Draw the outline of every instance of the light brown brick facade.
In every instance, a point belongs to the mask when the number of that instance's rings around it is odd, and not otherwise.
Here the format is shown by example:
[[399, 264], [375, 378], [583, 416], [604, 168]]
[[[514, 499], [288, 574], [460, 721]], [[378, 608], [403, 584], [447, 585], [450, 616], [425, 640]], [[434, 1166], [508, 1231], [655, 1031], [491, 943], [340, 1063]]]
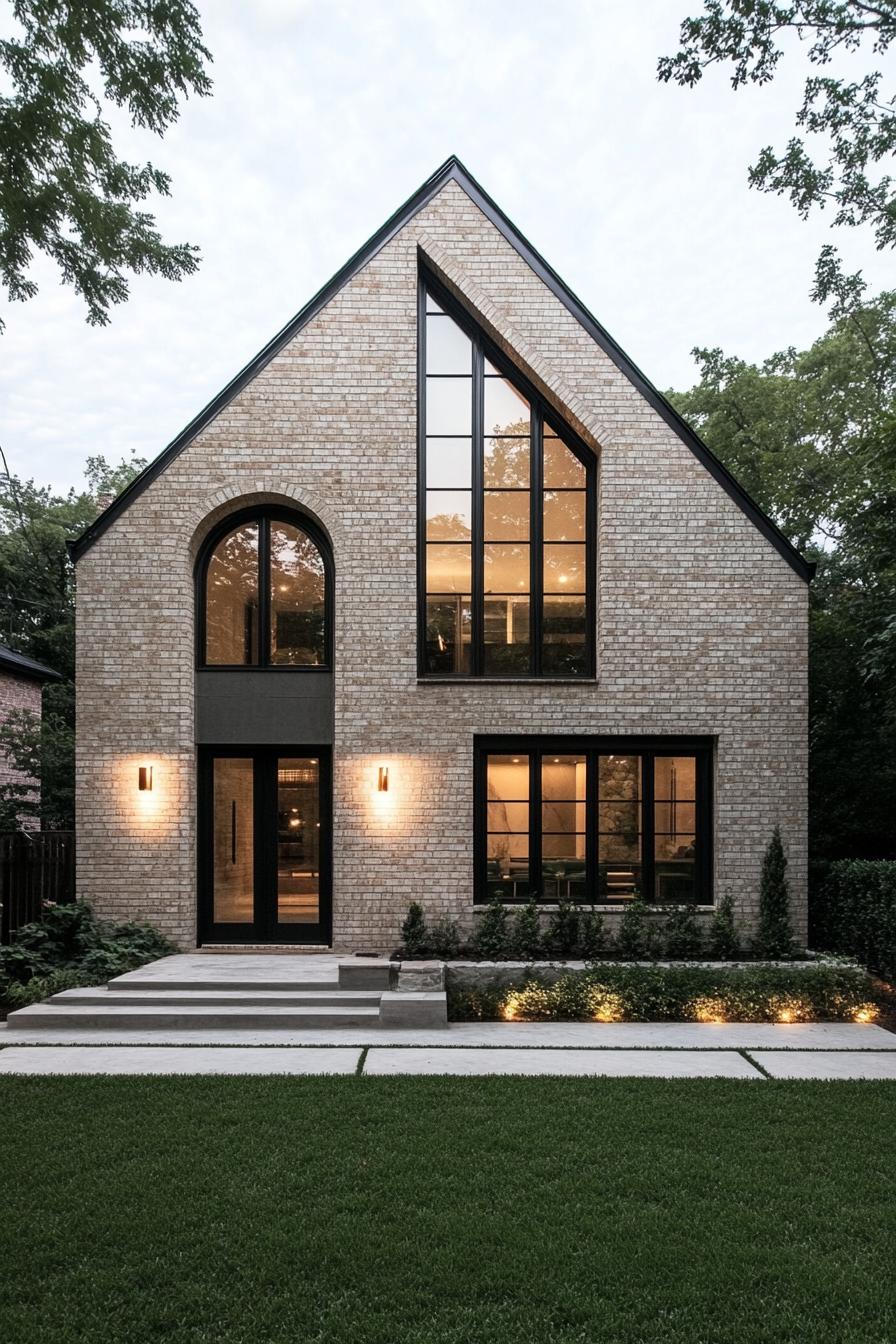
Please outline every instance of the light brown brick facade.
[[[391, 949], [410, 900], [472, 922], [473, 735], [504, 733], [709, 734], [715, 738], [715, 897], [730, 893], [745, 927], [755, 919], [761, 858], [774, 824], [780, 824], [788, 854], [797, 925], [805, 933], [807, 712], [807, 585], [460, 187], [452, 181], [377, 253], [97, 539], [78, 563], [78, 881], [80, 894], [105, 915], [148, 918], [188, 948], [196, 943], [196, 848], [193, 567], [197, 548], [216, 520], [250, 500], [301, 501], [331, 534], [335, 561], [334, 946]], [[416, 309], [418, 249], [479, 322], [599, 455], [597, 680], [580, 684], [428, 684], [418, 681], [416, 655]], [[137, 765], [154, 764], [153, 794], [136, 792]], [[390, 764], [388, 803], [375, 796], [376, 768]]]

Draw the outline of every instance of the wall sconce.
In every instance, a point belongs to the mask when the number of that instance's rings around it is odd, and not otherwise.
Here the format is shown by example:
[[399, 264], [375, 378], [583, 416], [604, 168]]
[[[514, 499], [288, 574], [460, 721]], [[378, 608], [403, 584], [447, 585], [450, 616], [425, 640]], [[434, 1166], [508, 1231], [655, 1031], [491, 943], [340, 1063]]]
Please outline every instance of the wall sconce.
[[380, 766], [378, 773], [378, 792], [382, 793], [388, 791], [389, 787], [389, 766]]
[[139, 791], [151, 791], [153, 787], [153, 766], [140, 766], [138, 769], [138, 787]]

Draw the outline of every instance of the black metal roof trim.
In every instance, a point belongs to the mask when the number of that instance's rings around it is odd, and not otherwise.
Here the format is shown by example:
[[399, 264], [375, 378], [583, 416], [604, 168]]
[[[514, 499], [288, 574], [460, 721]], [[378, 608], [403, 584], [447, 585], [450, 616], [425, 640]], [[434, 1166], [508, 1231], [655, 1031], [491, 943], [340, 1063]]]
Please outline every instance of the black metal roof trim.
[[53, 680], [61, 680], [61, 674], [38, 662], [3, 645], [0, 645], [0, 670], [4, 670], [17, 673], [21, 677], [40, 681]]
[[806, 582], [811, 581], [816, 565], [806, 560], [748, 494], [662, 394], [658, 391], [542, 256], [533, 247], [454, 155], [449, 158], [383, 225], [280, 332], [221, 391], [78, 538], [68, 543], [71, 556], [76, 562], [91, 545], [213, 419], [328, 302], [450, 181], [455, 180], [523, 259], [611, 359], [770, 542]]

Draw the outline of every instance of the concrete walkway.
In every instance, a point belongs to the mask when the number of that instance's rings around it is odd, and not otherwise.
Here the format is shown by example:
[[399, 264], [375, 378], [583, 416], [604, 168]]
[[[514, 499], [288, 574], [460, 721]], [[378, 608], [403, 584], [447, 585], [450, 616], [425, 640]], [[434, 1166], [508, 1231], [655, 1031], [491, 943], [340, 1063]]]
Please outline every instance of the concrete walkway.
[[225, 1031], [136, 1032], [44, 1031], [34, 1038], [0, 1031], [0, 1074], [287, 1074], [354, 1073], [359, 1070], [365, 1074], [542, 1075], [771, 1078], [896, 1079], [896, 1035], [870, 1024], [554, 1024], [486, 1023], [456, 1024], [437, 1031], [404, 1029], [396, 1032], [375, 1028], [253, 1032]]

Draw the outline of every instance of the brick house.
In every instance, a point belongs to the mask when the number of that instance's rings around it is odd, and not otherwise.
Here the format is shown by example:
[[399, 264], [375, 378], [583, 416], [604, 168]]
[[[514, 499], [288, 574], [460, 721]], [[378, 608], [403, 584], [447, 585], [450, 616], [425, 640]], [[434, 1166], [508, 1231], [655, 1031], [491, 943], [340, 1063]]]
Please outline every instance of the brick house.
[[796, 928], [805, 934], [808, 565], [457, 161], [449, 160], [78, 540], [78, 891], [104, 915], [147, 918], [188, 948], [198, 943], [292, 943], [389, 950], [412, 899], [468, 927], [488, 899], [592, 902], [612, 919], [637, 894], [656, 904], [691, 902], [707, 914], [728, 893], [744, 931], [755, 924], [762, 853], [777, 823], [788, 851]]
[[[40, 719], [42, 712], [42, 694], [44, 685], [49, 681], [59, 680], [59, 674], [42, 664], [5, 646], [0, 644], [0, 725], [5, 724], [14, 712], [24, 711]], [[0, 785], [32, 785], [30, 792], [35, 798], [38, 794], [38, 787], [30, 778], [14, 768], [6, 757], [0, 751]], [[20, 819], [20, 824], [26, 827], [38, 827], [38, 819]]]

